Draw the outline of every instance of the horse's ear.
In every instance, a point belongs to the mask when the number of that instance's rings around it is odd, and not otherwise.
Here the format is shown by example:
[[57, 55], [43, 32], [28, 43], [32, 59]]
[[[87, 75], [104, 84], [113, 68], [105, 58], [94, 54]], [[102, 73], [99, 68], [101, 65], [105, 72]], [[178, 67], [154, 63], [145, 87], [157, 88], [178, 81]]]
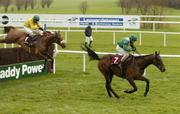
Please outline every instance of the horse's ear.
[[59, 37], [60, 35], [60, 31], [58, 31], [56, 32]]
[[158, 51], [158, 54], [160, 54], [160, 51]]
[[155, 55], [158, 55], [157, 51], [155, 51]]

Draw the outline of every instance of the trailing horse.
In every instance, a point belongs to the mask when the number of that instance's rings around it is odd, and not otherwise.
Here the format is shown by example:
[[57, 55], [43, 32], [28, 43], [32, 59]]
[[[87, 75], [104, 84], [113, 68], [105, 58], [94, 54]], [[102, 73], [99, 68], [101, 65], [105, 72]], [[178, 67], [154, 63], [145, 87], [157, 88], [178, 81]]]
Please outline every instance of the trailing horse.
[[111, 82], [113, 77], [113, 75], [115, 75], [119, 77], [124, 78], [128, 81], [133, 88], [133, 89], [123, 91], [130, 94], [134, 92], [138, 89], [134, 81], [134, 80], [138, 80], [145, 81], [146, 83], [146, 89], [144, 95], [145, 97], [148, 93], [149, 89], [149, 83], [150, 85], [149, 79], [143, 76], [144, 71], [148, 66], [152, 64], [156, 66], [161, 72], [165, 72], [166, 69], [160, 56], [159, 53], [155, 52], [155, 54], [151, 54], [143, 56], [132, 56], [132, 55], [127, 59], [123, 65], [123, 74], [122, 73], [119, 68], [118, 64], [112, 64], [112, 59], [118, 55], [111, 55], [113, 54], [104, 55], [101, 59], [92, 49], [85, 45], [83, 45], [80, 47], [84, 50], [88, 52], [88, 56], [89, 56], [91, 60], [98, 60], [98, 68], [100, 71], [104, 76], [106, 82], [105, 85], [109, 97], [112, 97], [112, 93], [116, 98], [120, 98], [112, 88], [111, 86]]
[[[21, 46], [24, 50], [36, 55], [44, 58], [45, 60], [45, 67], [48, 60], [49, 58], [53, 64], [53, 58], [48, 52], [49, 48], [53, 43], [57, 43], [59, 45], [63, 48], [65, 48], [65, 43], [60, 34], [60, 32], [53, 32], [55, 33], [49, 32], [44, 32], [44, 35], [40, 36], [42, 35], [37, 35], [36, 38], [37, 36], [36, 42], [33, 47], [30, 47], [24, 44], [25, 38], [26, 40], [27, 34], [26, 35], [25, 31], [14, 28], [16, 27], [9, 26], [4, 28], [4, 32], [8, 34], [6, 35], [5, 39], [0, 39], [0, 43], [15, 43], [21, 45]], [[52, 65], [51, 67], [53, 67]]]

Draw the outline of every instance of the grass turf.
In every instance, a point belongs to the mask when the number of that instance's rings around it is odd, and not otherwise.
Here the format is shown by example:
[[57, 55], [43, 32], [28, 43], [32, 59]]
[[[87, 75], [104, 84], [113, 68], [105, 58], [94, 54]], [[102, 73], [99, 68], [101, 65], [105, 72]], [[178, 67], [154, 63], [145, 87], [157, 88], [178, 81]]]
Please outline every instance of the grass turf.
[[[104, 78], [100, 73], [97, 68], [97, 61], [89, 61], [87, 58], [87, 72], [85, 73], [82, 72], [82, 55], [70, 54], [65, 54], [61, 53], [57, 55], [56, 60], [57, 71], [56, 74], [53, 74], [36, 77], [29, 78], [25, 78], [20, 80], [8, 81], [1, 81], [0, 86], [1, 91], [0, 95], [2, 99], [0, 105], [0, 113], [5, 114], [34, 114], [50, 113], [57, 114], [96, 114], [103, 113], [107, 114], [111, 113], [118, 114], [128, 114], [132, 113], [139, 114], [139, 113], [152, 114], [170, 113], [175, 114], [180, 111], [179, 105], [180, 105], [179, 101], [180, 99], [179, 95], [180, 93], [178, 90], [180, 89], [179, 82], [179, 74], [180, 59], [170, 58], [165, 58], [163, 59], [167, 69], [166, 73], [161, 73], [153, 66], [148, 67], [147, 75], [150, 80], [150, 91], [147, 97], [142, 97], [145, 90], [145, 82], [136, 81], [138, 87], [138, 91], [133, 94], [127, 94], [123, 92], [126, 89], [131, 88], [127, 81], [116, 77], [113, 79], [112, 86], [116, 92], [120, 95], [120, 99], [113, 98], [109, 98], [106, 92], [104, 84]], [[137, 45], [139, 50], [143, 53], [154, 53], [154, 51], [159, 50], [164, 54], [179, 54], [178, 46], [178, 42], [174, 42], [172, 46], [163, 47], [161, 44], [161, 39], [155, 42], [151, 35], [148, 35], [144, 38], [142, 46]], [[97, 51], [115, 52], [114, 50], [115, 46], [112, 43], [112, 34], [104, 33], [95, 33], [94, 36], [93, 48]], [[68, 33], [68, 39], [67, 50], [80, 50], [80, 43], [84, 41], [83, 37], [81, 33]], [[116, 36], [126, 36], [121, 34]]]
[[[56, 74], [52, 74], [41, 76], [37, 76], [29, 78], [24, 78], [20, 80], [1, 81], [0, 86], [0, 95], [1, 99], [0, 106], [0, 114], [111, 114], [109, 113], [118, 114], [132, 114], [130, 113], [139, 114], [176, 114], [180, 112], [180, 98], [179, 94], [180, 84], [179, 72], [180, 62], [180, 58], [163, 58], [167, 70], [165, 73], [161, 73], [158, 69], [153, 66], [148, 67], [147, 72], [147, 76], [150, 80], [150, 90], [147, 97], [142, 97], [145, 90], [145, 82], [137, 81], [138, 91], [130, 95], [123, 92], [126, 89], [131, 88], [127, 81], [116, 77], [113, 78], [112, 86], [116, 92], [120, 95], [120, 99], [113, 98], [109, 98], [106, 92], [104, 78], [97, 68], [97, 61], [92, 61], [86, 60], [87, 64], [87, 73], [82, 73], [82, 55], [70, 54], [65, 54], [59, 53], [56, 58], [56, 65], [57, 69]], [[163, 36], [156, 34], [142, 34], [142, 46], [140, 46], [136, 43], [137, 47], [141, 53], [153, 53], [160, 50], [162, 54], [180, 54], [179, 47], [179, 35], [167, 35], [167, 47], [163, 47]], [[50, 9], [37, 9], [17, 12], [17, 11], [12, 13], [34, 13], [32, 12], [41, 13], [60, 13], [64, 14], [71, 13], [79, 14], [78, 4], [83, 0], [67, 0], [62, 2], [62, 0], [56, 0]], [[116, 0], [102, 0], [91, 0], [89, 3], [89, 7], [88, 14], [120, 14], [120, 9], [115, 5]], [[115, 45], [112, 45], [112, 33], [93, 33], [94, 38], [93, 47], [96, 51], [115, 52]], [[84, 40], [83, 33], [68, 33], [68, 39], [67, 50], [81, 50], [80, 45]], [[179, 14], [179, 10], [168, 9], [167, 14], [177, 15]], [[117, 40], [129, 35], [125, 33], [117, 33], [116, 36]], [[168, 29], [174, 31], [179, 29], [176, 25], [174, 30]]]

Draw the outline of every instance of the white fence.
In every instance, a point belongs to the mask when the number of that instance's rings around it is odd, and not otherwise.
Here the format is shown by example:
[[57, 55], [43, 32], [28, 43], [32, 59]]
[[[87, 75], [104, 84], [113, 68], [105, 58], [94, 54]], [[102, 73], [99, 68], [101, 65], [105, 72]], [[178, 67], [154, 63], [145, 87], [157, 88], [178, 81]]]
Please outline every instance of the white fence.
[[[57, 48], [55, 49], [56, 51], [55, 50], [56, 54], [60, 53], [64, 53], [77, 54], [82, 54], [83, 59], [82, 60], [82, 61], [83, 65], [82, 63], [83, 69], [82, 67], [83, 72], [86, 72], [86, 56], [87, 52], [83, 51], [79, 51], [65, 50], [58, 50]], [[180, 55], [169, 55], [161, 54], [161, 57], [168, 58], [180, 58]], [[100, 55], [111, 54], [116, 54], [116, 53], [102, 52], [95, 52]], [[138, 54], [133, 54], [136, 56], [138, 56]], [[140, 54], [143, 55], [148, 55], [146, 54]]]
[[[96, 30], [92, 32], [99, 32], [112, 33], [112, 44], [115, 44], [116, 42], [116, 33], [121, 33], [119, 32], [124, 33], [138, 33], [139, 35], [139, 45], [142, 45], [142, 34], [162, 34], [163, 36], [163, 46], [166, 47], [167, 45], [167, 35], [180, 35], [180, 32], [160, 32], [146, 31], [133, 31], [119, 30]], [[65, 41], [68, 42], [68, 32], [84, 32], [84, 30], [62, 30], [60, 31], [65, 32]]]
[[[162, 34], [163, 36], [163, 46], [166, 47], [167, 45], [167, 35], [180, 35], [180, 32], [162, 32], [146, 31], [135, 31], [119, 30], [95, 30], [92, 32], [107, 33], [112, 33], [112, 43], [113, 45], [116, 44], [116, 33], [138, 33], [139, 35], [139, 45], [142, 45], [142, 34]], [[72, 30], [68, 29], [70, 30], [60, 30], [60, 31], [65, 33], [65, 41], [68, 42], [68, 32], [78, 32], [82, 33], [85, 31], [83, 30]], [[4, 36], [6, 34], [0, 34], [0, 37]], [[58, 30], [60, 29], [55, 29]], [[52, 31], [54, 30], [49, 30]], [[5, 43], [4, 45], [6, 45]]]

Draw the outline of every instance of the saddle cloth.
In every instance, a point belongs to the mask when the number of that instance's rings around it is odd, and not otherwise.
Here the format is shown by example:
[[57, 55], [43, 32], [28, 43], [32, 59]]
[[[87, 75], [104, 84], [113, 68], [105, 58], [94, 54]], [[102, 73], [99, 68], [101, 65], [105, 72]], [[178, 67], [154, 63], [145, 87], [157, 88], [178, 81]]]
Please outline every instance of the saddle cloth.
[[121, 60], [122, 56], [118, 55], [116, 55], [112, 57], [111, 60], [111, 64], [119, 64]]
[[[111, 64], [119, 64], [121, 61], [122, 56], [120, 55], [114, 55], [111, 59]], [[134, 55], [129, 55], [129, 57], [123, 62], [127, 62], [131, 60], [132, 60], [133, 56]]]

